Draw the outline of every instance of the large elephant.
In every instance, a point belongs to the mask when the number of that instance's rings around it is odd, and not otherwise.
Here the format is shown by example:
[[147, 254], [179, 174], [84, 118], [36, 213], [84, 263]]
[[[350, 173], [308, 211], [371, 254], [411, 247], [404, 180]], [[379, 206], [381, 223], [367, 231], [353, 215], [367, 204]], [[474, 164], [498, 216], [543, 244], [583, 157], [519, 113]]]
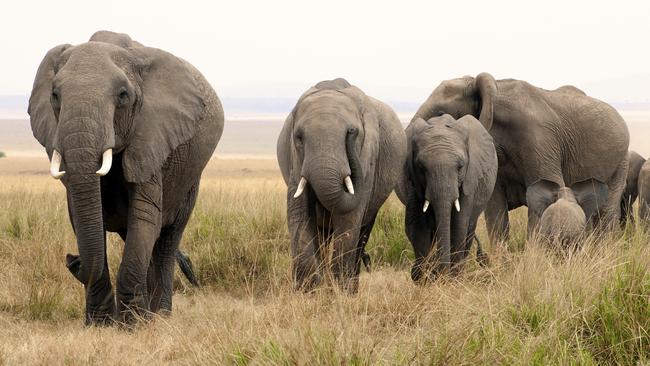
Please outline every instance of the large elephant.
[[638, 194], [639, 202], [639, 217], [642, 222], [650, 222], [650, 159], [643, 164], [640, 170], [637, 184], [639, 195]]
[[332, 272], [340, 287], [351, 294], [357, 292], [360, 263], [364, 255], [364, 247], [370, 235], [378, 210], [394, 188], [405, 156], [406, 144], [404, 131], [397, 116], [386, 104], [366, 95], [358, 88], [341, 78], [320, 82], [303, 94], [286, 120], [278, 139], [277, 154], [282, 174], [287, 186], [287, 211], [288, 225], [291, 236], [291, 252], [293, 259], [293, 275], [296, 289], [310, 290], [319, 283], [323, 274], [323, 265], [327, 257], [326, 243], [330, 241], [333, 248]]
[[[66, 186], [69, 216], [76, 235], [79, 256], [67, 255], [68, 269], [86, 288], [86, 324], [108, 323], [116, 319], [130, 323], [134, 315], [160, 311], [169, 312], [172, 308], [172, 285], [175, 254], [196, 199], [201, 172], [211, 157], [223, 130], [223, 109], [215, 92], [199, 71], [185, 61], [159, 49], [144, 47], [124, 34], [101, 31], [94, 34], [88, 42], [74, 46], [67, 44], [57, 46], [49, 51], [39, 66], [29, 103], [29, 112], [34, 136], [44, 146], [51, 161], [51, 174]], [[106, 253], [106, 231], [117, 232], [126, 243], [116, 282], [116, 303], [110, 279]]]
[[646, 160], [639, 154], [634, 151], [630, 151], [628, 154], [628, 170], [625, 189], [621, 199], [620, 210], [620, 221], [621, 225], [625, 225], [627, 221], [633, 219], [634, 216], [633, 205], [637, 198], [639, 192], [638, 185], [639, 174], [642, 167]]
[[523, 205], [528, 206], [528, 233], [536, 226], [543, 212], [553, 201], [560, 187], [571, 187], [589, 222], [611, 226], [618, 222], [621, 195], [625, 186], [629, 135], [625, 122], [615, 109], [603, 102], [587, 96], [575, 87], [565, 86], [555, 90], [547, 90], [536, 87], [524, 81], [510, 79], [496, 80], [488, 73], [482, 73], [475, 77], [465, 77], [442, 82], [421, 106], [414, 117], [426, 119], [447, 113], [457, 118], [467, 114], [477, 117], [494, 138], [499, 164], [498, 176], [494, 192], [486, 209], [486, 220], [492, 239], [507, 237], [509, 229], [508, 211]]
[[567, 187], [563, 187], [557, 190], [557, 200], [548, 206], [541, 216], [539, 227], [540, 234], [542, 238], [552, 243], [557, 243], [566, 246], [575, 245], [580, 237], [585, 231], [587, 222], [584, 212], [578, 203], [572, 190]]
[[[420, 118], [414, 119], [406, 129], [407, 141], [407, 155], [402, 178], [397, 190], [398, 195], [406, 206], [405, 221], [405, 230], [415, 252], [415, 262], [412, 269], [412, 280], [417, 281], [427, 278], [451, 270], [458, 271], [467, 255], [474, 239], [478, 218], [485, 208], [493, 190], [497, 175], [497, 157], [492, 138], [479, 121], [468, 114], [457, 120], [446, 114], [426, 121]], [[478, 258], [485, 257], [478, 244]], [[433, 242], [437, 242], [437, 252], [432, 252]]]

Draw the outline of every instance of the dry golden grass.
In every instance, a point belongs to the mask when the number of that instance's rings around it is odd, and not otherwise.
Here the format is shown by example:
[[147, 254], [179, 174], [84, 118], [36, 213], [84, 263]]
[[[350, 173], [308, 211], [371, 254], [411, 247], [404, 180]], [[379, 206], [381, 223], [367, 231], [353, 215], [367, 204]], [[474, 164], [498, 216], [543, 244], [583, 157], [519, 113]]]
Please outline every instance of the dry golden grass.
[[[462, 275], [419, 288], [408, 277], [412, 252], [402, 230], [403, 207], [393, 196], [382, 210], [369, 245], [375, 271], [362, 274], [359, 294], [351, 297], [326, 286], [309, 295], [291, 291], [285, 209], [285, 188], [274, 161], [213, 161], [205, 172], [197, 205], [182, 245], [193, 261], [203, 288], [193, 289], [177, 274], [173, 316], [141, 324], [134, 330], [83, 327], [83, 289], [64, 267], [65, 253], [77, 251], [67, 216], [63, 186], [46, 176], [32, 173], [47, 170], [47, 161], [0, 159], [0, 364], [162, 364], [416, 364], [647, 364], [650, 360], [650, 233], [633, 225], [619, 232], [586, 240], [581, 250], [565, 255], [553, 253], [535, 241], [525, 242], [525, 210], [514, 214], [512, 240], [499, 245], [488, 245], [483, 223], [478, 231], [490, 256], [491, 266], [482, 269], [471, 260]], [[117, 270], [122, 244], [115, 235], [109, 235], [109, 253], [112, 275]]]

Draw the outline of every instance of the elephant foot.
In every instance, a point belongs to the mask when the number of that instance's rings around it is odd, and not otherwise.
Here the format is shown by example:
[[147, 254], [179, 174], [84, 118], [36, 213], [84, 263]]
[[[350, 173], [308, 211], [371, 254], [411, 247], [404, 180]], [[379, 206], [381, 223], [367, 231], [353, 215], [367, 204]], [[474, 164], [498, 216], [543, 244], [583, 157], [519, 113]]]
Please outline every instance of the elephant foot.
[[104, 293], [103, 298], [98, 304], [93, 304], [94, 299], [89, 298], [88, 293], [93, 293], [93, 291], [87, 291], [85, 323], [86, 326], [109, 326], [115, 324], [115, 305], [112, 288], [108, 287], [109, 288], [100, 289], [99, 291]]
[[109, 312], [96, 312], [86, 313], [85, 324], [87, 326], [93, 326], [106, 327], [114, 325], [115, 321], [113, 311]]
[[309, 293], [314, 291], [322, 282], [322, 278], [320, 274], [316, 273], [300, 278], [296, 278], [294, 281], [294, 291], [300, 291], [305, 293]]
[[354, 295], [358, 293], [359, 280], [359, 276], [354, 276], [350, 277], [342, 277], [338, 279], [338, 284], [340, 289], [348, 295]]
[[120, 294], [118, 304], [118, 318], [121, 323], [125, 325], [132, 325], [137, 323], [137, 322], [150, 320], [153, 314], [149, 309], [146, 295], [142, 294], [126, 295], [128, 294]]

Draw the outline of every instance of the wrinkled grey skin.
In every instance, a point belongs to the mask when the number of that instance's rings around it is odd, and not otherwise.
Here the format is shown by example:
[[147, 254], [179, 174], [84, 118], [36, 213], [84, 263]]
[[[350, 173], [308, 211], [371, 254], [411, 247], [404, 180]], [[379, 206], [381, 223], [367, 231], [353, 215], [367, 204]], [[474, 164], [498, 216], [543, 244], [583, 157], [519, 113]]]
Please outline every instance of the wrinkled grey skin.
[[621, 211], [620, 222], [623, 227], [628, 220], [633, 220], [634, 216], [633, 205], [637, 198], [639, 192], [638, 185], [639, 174], [642, 167], [646, 160], [640, 155], [632, 150], [628, 154], [628, 171], [625, 189], [621, 199], [621, 203], [620, 207]]
[[579, 238], [585, 231], [587, 222], [586, 217], [584, 212], [578, 203], [571, 189], [567, 187], [562, 187], [557, 192], [557, 200], [546, 208], [540, 219], [539, 229], [541, 237], [552, 243], [558, 243], [565, 246], [576, 244]]
[[[76, 236], [80, 256], [68, 255], [68, 269], [86, 288], [86, 324], [105, 324], [117, 319], [128, 323], [133, 320], [133, 314], [145, 315], [149, 312], [169, 312], [172, 308], [172, 282], [175, 257], [184, 229], [194, 205], [201, 173], [214, 151], [223, 129], [223, 111], [217, 95], [201, 74], [187, 62], [159, 49], [145, 47], [131, 40], [128, 35], [102, 31], [93, 34], [89, 42], [75, 46], [61, 45], [49, 51], [38, 69], [29, 103], [29, 112], [34, 136], [45, 148], [51, 160], [54, 149], [64, 157], [60, 171], [65, 171], [62, 181], [66, 188], [69, 214]], [[123, 257], [117, 276], [116, 291], [117, 303], [112, 289], [106, 255], [106, 231], [117, 232], [125, 241]], [[113, 164], [108, 174], [100, 178], [96, 173], [102, 161], [102, 152], [113, 148]]]
[[[412, 270], [412, 279], [416, 282], [451, 270], [458, 271], [467, 255], [474, 239], [478, 217], [485, 208], [493, 190], [497, 175], [497, 158], [492, 138], [477, 119], [468, 115], [456, 120], [449, 114], [427, 120], [416, 119], [406, 128], [407, 142], [407, 155], [401, 180], [396, 190], [400, 199], [406, 205], [405, 220], [405, 231], [415, 251], [415, 260]], [[478, 244], [478, 259], [486, 259]], [[460, 213], [454, 206], [457, 198], [460, 205]], [[427, 210], [423, 212], [425, 200], [429, 202]], [[436, 252], [432, 251], [435, 242], [437, 246]]]
[[[328, 240], [333, 247], [332, 272], [340, 287], [349, 293], [357, 292], [360, 263], [364, 256], [364, 247], [368, 239], [378, 211], [395, 186], [406, 151], [406, 144], [404, 131], [395, 113], [385, 104], [366, 95], [342, 78], [321, 82], [304, 93], [286, 120], [278, 140], [277, 149], [278, 161], [287, 187], [287, 214], [290, 233], [294, 283], [296, 288], [308, 291], [321, 282], [327, 250], [325, 246]], [[294, 198], [301, 176], [308, 182], [302, 194]], [[345, 176], [350, 176], [354, 186], [354, 195], [346, 189], [344, 182]]]
[[647, 160], [642, 166], [640, 170], [638, 179], [639, 203], [639, 216], [642, 222], [646, 223], [650, 222], [650, 160]]
[[609, 227], [617, 223], [620, 212], [620, 202], [627, 174], [627, 157], [629, 134], [624, 121], [614, 108], [603, 102], [587, 96], [576, 87], [564, 86], [556, 90], [547, 90], [536, 87], [524, 81], [510, 79], [496, 80], [489, 74], [483, 73], [474, 78], [469, 76], [442, 82], [418, 110], [414, 118], [428, 118], [446, 113], [456, 118], [468, 114], [478, 118], [493, 137], [499, 162], [497, 182], [492, 196], [485, 211], [487, 224], [492, 240], [503, 239], [508, 236], [509, 228], [508, 211], [524, 205], [528, 206], [528, 234], [536, 226], [543, 212], [553, 201], [559, 187], [571, 187], [589, 222]]

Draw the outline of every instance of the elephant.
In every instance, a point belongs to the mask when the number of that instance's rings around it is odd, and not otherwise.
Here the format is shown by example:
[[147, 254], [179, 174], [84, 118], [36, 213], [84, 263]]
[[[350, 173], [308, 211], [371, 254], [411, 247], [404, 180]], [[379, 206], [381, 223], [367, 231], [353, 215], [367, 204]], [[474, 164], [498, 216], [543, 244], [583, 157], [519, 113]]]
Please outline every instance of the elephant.
[[413, 118], [427, 119], [447, 113], [457, 118], [468, 114], [478, 118], [494, 139], [499, 165], [495, 188], [485, 211], [486, 221], [491, 240], [502, 240], [509, 236], [509, 211], [524, 205], [528, 207], [528, 219], [527, 230], [529, 235], [537, 225], [545, 209], [553, 202], [559, 188], [568, 187], [572, 189], [589, 222], [603, 228], [612, 227], [617, 223], [620, 212], [620, 201], [627, 178], [629, 133], [623, 118], [610, 105], [586, 95], [583, 91], [571, 86], [564, 86], [555, 90], [541, 89], [521, 80], [510, 79], [496, 80], [488, 73], [481, 73], [475, 77], [467, 76], [442, 82], [419, 108]]
[[638, 183], [637, 183], [639, 195], [639, 217], [641, 220], [641, 222], [650, 222], [650, 160], [647, 160], [642, 166], [639, 172]]
[[628, 171], [624, 193], [623, 193], [620, 206], [620, 222], [623, 227], [628, 220], [633, 220], [634, 216], [633, 205], [637, 198], [638, 194], [638, 181], [641, 168], [646, 160], [639, 154], [634, 151], [630, 151], [628, 154]]
[[[436, 275], [459, 270], [468, 253], [475, 235], [478, 218], [485, 208], [496, 182], [498, 164], [493, 139], [478, 120], [468, 114], [456, 120], [448, 114], [426, 120], [419, 118], [413, 120], [406, 129], [407, 141], [407, 155], [397, 193], [399, 198], [405, 205], [405, 230], [416, 255], [410, 276], [416, 283]], [[477, 258], [483, 262], [487, 259], [478, 242]], [[437, 250], [432, 254], [433, 242], [437, 242]]]
[[343, 78], [319, 82], [304, 93], [286, 119], [277, 141], [277, 156], [282, 175], [287, 187], [287, 218], [291, 241], [292, 269], [294, 286], [297, 290], [310, 291], [322, 281], [329, 250], [333, 249], [331, 272], [338, 286], [346, 293], [353, 294], [358, 290], [360, 262], [368, 258], [364, 250], [380, 207], [392, 192], [399, 176], [398, 168], [403, 163], [406, 151], [406, 142], [404, 130], [396, 114], [388, 105], [367, 95]]
[[539, 227], [540, 234], [543, 239], [553, 243], [556, 242], [566, 246], [576, 244], [578, 239], [585, 231], [587, 224], [585, 213], [579, 205], [573, 192], [569, 187], [561, 187], [557, 192], [557, 200], [548, 206], [541, 216]]
[[[160, 49], [146, 47], [134, 41], [126, 34], [98, 31], [87, 42], [78, 45], [62, 44], [47, 52], [37, 71], [28, 107], [33, 135], [45, 149], [50, 160], [50, 174], [65, 185], [69, 217], [75, 234], [79, 256], [68, 254], [67, 265], [70, 271], [85, 287], [85, 324], [110, 324], [116, 321], [131, 325], [138, 315], [145, 318], [151, 313], [169, 314], [172, 309], [172, 284], [175, 259], [182, 235], [196, 201], [201, 173], [211, 157], [223, 132], [224, 114], [218, 96], [201, 73], [186, 61]], [[125, 243], [114, 292], [111, 283], [106, 251], [106, 232], [117, 232]]]

